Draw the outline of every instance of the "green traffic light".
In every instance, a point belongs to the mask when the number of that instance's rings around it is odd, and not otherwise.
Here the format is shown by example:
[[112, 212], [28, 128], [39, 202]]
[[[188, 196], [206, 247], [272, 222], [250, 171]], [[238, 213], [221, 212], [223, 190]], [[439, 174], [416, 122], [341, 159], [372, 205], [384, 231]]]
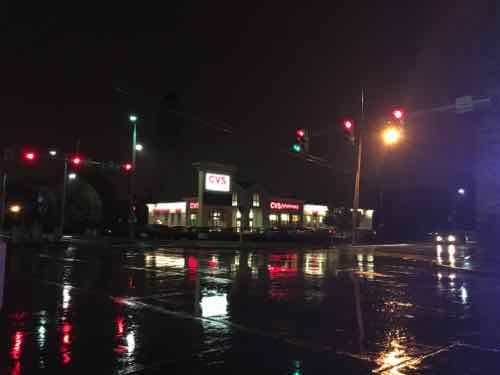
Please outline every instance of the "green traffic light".
[[292, 149], [295, 152], [301, 152], [302, 150], [302, 146], [299, 144], [293, 144]]

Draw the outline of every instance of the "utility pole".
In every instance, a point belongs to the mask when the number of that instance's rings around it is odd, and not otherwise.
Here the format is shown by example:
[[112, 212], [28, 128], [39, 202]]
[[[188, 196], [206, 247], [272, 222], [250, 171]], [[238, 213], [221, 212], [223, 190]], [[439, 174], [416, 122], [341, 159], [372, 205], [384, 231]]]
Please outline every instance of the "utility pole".
[[2, 174], [1, 191], [1, 196], [0, 201], [1, 199], [0, 205], [1, 203], [0, 210], [0, 231], [3, 231], [4, 227], [5, 218], [6, 206], [6, 198], [7, 178], [7, 172], [4, 170]]
[[362, 158], [362, 152], [363, 140], [362, 135], [364, 119], [364, 88], [361, 91], [361, 115], [359, 125], [357, 128], [357, 133], [355, 138], [356, 146], [356, 171], [355, 180], [353, 201], [352, 222], [352, 242], [354, 245], [357, 241], [357, 221], [359, 205], [360, 185], [361, 174]]

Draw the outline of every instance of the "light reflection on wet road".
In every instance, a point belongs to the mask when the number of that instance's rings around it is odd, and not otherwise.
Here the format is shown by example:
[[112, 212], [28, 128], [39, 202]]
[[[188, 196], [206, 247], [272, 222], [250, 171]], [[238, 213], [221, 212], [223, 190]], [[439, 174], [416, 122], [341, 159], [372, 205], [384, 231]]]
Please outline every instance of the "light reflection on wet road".
[[[497, 374], [500, 367], [500, 333], [497, 329], [500, 289], [497, 285], [500, 275], [484, 274], [479, 250], [455, 246], [413, 246], [394, 248], [359, 247], [351, 250], [271, 251], [216, 251], [160, 248], [149, 250], [114, 250], [68, 245], [60, 248], [12, 249], [7, 264], [7, 280], [4, 309], [1, 313], [0, 332], [4, 338], [0, 347], [0, 372], [12, 375], [38, 373], [160, 374], [167, 373], [267, 373], [271, 374], [358, 373], [406, 374], [431, 373], [451, 374], [490, 370]], [[484, 358], [480, 365], [474, 364], [476, 355]], [[454, 355], [467, 350], [468, 356]], [[453, 357], [453, 362], [441, 360]]]

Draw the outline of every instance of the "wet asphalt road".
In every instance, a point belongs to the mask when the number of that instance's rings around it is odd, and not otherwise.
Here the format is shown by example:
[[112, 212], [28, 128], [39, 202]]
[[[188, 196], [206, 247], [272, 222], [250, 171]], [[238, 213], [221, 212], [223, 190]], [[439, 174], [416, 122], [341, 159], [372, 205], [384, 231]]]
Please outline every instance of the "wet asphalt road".
[[349, 250], [231, 251], [175, 249], [135, 249], [125, 245], [106, 249], [68, 244], [58, 247], [9, 249], [4, 303], [0, 316], [0, 374], [219, 374], [495, 374], [500, 373], [500, 261], [475, 248], [422, 245], [386, 247], [359, 247]]

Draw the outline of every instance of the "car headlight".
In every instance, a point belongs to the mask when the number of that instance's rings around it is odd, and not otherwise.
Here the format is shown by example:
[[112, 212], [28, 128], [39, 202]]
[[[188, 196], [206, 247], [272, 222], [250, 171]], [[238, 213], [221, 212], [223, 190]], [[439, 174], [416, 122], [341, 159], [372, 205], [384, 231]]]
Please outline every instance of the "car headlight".
[[442, 242], [443, 240], [442, 236], [437, 235], [439, 236], [436, 237], [436, 241], [438, 242]]
[[456, 241], [456, 237], [453, 235], [449, 235], [447, 238], [448, 242], [454, 242]]

